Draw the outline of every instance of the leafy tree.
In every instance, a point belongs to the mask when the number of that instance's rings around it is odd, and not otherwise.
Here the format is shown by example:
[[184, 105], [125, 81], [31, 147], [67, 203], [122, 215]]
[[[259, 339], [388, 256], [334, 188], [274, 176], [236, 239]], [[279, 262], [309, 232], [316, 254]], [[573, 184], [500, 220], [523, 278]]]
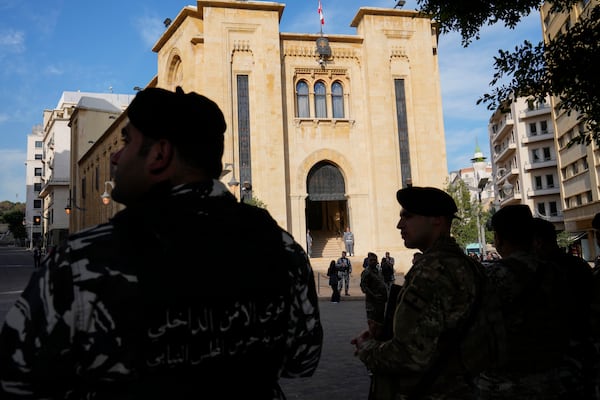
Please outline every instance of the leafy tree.
[[3, 219], [9, 225], [9, 229], [13, 235], [14, 239], [23, 239], [27, 237], [27, 233], [24, 224], [23, 226], [23, 221], [25, 214], [21, 211], [15, 210], [17, 211], [11, 211], [3, 215]]
[[[491, 93], [483, 94], [476, 104], [486, 103], [488, 109], [493, 110], [504, 107], [516, 97], [526, 97], [541, 100], [548, 95], [559, 98], [558, 107], [568, 112], [575, 110], [584, 129], [569, 144], [582, 143], [590, 144], [593, 140], [600, 144], [600, 81], [597, 76], [597, 67], [600, 63], [600, 7], [595, 6], [586, 17], [582, 18], [567, 31], [559, 35], [547, 44], [542, 41], [535, 45], [526, 41], [512, 51], [499, 50], [498, 56], [494, 58], [495, 72], [491, 81]], [[532, 0], [461, 1], [447, 0], [416, 0], [421, 11], [432, 15], [435, 20], [440, 23], [441, 33], [456, 31], [461, 34], [463, 46], [467, 47], [473, 40], [479, 40], [479, 30], [484, 26], [502, 22], [509, 29], [515, 28], [522, 18], [533, 12], [537, 12], [544, 1]], [[579, 0], [554, 0], [552, 4], [551, 12], [565, 11], [578, 4]]]
[[471, 194], [465, 182], [460, 179], [453, 183], [447, 183], [446, 192], [450, 194], [456, 202], [458, 210], [457, 215], [460, 219], [455, 219], [452, 225], [451, 233], [457, 242], [463, 249], [470, 243], [475, 243], [479, 241], [478, 228], [477, 222], [478, 220], [477, 216], [480, 211], [480, 207], [479, 203], [471, 198]]
[[25, 211], [25, 204], [23, 203], [14, 203], [10, 201], [1, 201], [0, 204], [0, 222], [4, 221], [7, 222], [3, 217], [6, 214], [15, 211], [21, 211], [23, 214]]

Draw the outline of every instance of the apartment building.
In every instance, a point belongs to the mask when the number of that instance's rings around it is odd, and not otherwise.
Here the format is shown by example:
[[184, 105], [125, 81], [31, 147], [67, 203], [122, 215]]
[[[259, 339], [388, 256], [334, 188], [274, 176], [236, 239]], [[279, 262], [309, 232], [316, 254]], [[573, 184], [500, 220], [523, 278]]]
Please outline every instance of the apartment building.
[[[561, 192], [562, 214], [565, 230], [573, 234], [579, 254], [586, 260], [592, 260], [599, 254], [599, 250], [595, 243], [594, 232], [591, 226], [592, 217], [600, 211], [600, 149], [595, 143], [588, 145], [583, 144], [567, 147], [568, 143], [576, 136], [585, 131], [586, 127], [577, 121], [578, 114], [574, 111], [569, 113], [558, 108], [559, 99], [552, 96], [549, 100], [551, 107], [551, 124], [553, 129], [557, 159], [557, 165], [560, 172], [558, 183]], [[567, 31], [581, 18], [585, 18], [592, 8], [596, 7], [600, 4], [599, 0], [591, 1], [578, 1], [568, 12], [556, 13], [550, 13], [550, 3], [545, 3], [541, 8], [541, 16], [543, 37], [546, 42]]]
[[37, 125], [32, 128], [32, 132], [27, 137], [27, 145], [25, 167], [26, 165], [26, 186], [25, 215], [24, 224], [26, 228], [28, 245], [30, 248], [34, 246], [41, 245], [42, 229], [42, 199], [38, 196], [42, 190], [44, 145], [43, 138], [43, 131], [41, 125]]
[[539, 102], [523, 98], [519, 98], [511, 103], [508, 110], [499, 109], [494, 112], [489, 121], [488, 128], [492, 158], [494, 187], [498, 206], [502, 207], [511, 204], [527, 204], [535, 216], [546, 219], [554, 223], [558, 231], [564, 230], [557, 162], [557, 154], [554, 142], [554, 129], [552, 123], [551, 107], [547, 101]]
[[[281, 33], [278, 25], [286, 4], [273, 2], [201, 1], [182, 9], [152, 49], [157, 55], [157, 75], [147, 86], [198, 92], [214, 100], [224, 112], [227, 124], [223, 162], [225, 169], [222, 179], [239, 199], [255, 197], [262, 201], [279, 224], [298, 238], [305, 238], [309, 228], [314, 239], [332, 240], [348, 225], [356, 235], [356, 254], [391, 252], [396, 255], [398, 272], [408, 270], [413, 251], [404, 248], [396, 230], [399, 209], [394, 193], [411, 182], [416, 185], [442, 187], [448, 179], [437, 52], [438, 29], [429, 17], [414, 11], [388, 8], [360, 8], [350, 24], [356, 28], [357, 35]], [[115, 121], [78, 163], [80, 177], [88, 176], [86, 186], [78, 182], [77, 195], [96, 200], [98, 193], [90, 194], [90, 177], [98, 164], [98, 184], [110, 181], [109, 156], [117, 144], [120, 122]], [[93, 200], [86, 204], [86, 214], [91, 215], [88, 207], [103, 207]], [[100, 219], [104, 211], [94, 213]]]
[[[75, 126], [75, 136], [81, 139], [76, 144], [74, 155], [85, 152], [112, 122], [111, 116], [115, 119], [126, 107], [134, 96], [107, 93], [63, 92], [55, 108], [44, 110], [43, 122], [41, 135], [34, 145], [39, 145], [40, 138], [42, 143], [42, 165], [33, 172], [41, 177], [40, 182], [39, 198], [41, 207], [39, 213], [42, 230], [41, 247], [55, 246], [61, 243], [69, 233], [70, 211], [74, 209], [84, 212], [86, 208], [76, 202], [71, 185], [71, 144], [72, 136], [71, 125]], [[85, 129], [78, 130], [79, 115], [85, 115]], [[34, 157], [39, 157], [37, 152]]]

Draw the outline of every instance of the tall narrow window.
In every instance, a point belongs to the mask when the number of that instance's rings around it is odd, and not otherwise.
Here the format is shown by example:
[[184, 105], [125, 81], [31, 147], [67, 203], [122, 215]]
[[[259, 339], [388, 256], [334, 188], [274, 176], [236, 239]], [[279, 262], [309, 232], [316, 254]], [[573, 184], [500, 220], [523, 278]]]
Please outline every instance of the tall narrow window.
[[310, 118], [309, 103], [309, 93], [308, 84], [304, 81], [299, 81], [296, 86], [297, 106], [297, 116], [300, 118]]
[[530, 123], [529, 126], [530, 134], [531, 136], [535, 136], [537, 133], [537, 128], [536, 123]]
[[545, 203], [541, 202], [537, 204], [537, 210], [539, 215], [545, 216], [546, 214], [546, 212]]
[[343, 89], [342, 85], [338, 80], [332, 84], [332, 100], [333, 118], [344, 118], [344, 106]]
[[327, 116], [326, 93], [326, 89], [325, 84], [321, 81], [314, 84], [314, 90], [315, 114], [317, 118], [326, 118]]
[[[238, 120], [239, 159], [240, 161], [240, 182], [251, 184], [252, 180], [251, 167], [251, 143], [249, 97], [249, 84], [248, 75], [237, 75], [237, 98]], [[244, 193], [251, 198], [252, 194], [251, 190]]]
[[558, 214], [557, 204], [555, 201], [551, 201], [550, 203], [549, 201], [550, 215], [553, 216], [557, 216]]
[[395, 79], [394, 81], [396, 110], [396, 117], [398, 133], [399, 152], [402, 182], [401, 183], [403, 188], [411, 179], [411, 169], [409, 145], [408, 132], [406, 105], [405, 82], [404, 79]]
[[541, 150], [543, 151], [544, 161], [550, 161], [551, 159], [551, 151], [549, 147], [545, 147]]

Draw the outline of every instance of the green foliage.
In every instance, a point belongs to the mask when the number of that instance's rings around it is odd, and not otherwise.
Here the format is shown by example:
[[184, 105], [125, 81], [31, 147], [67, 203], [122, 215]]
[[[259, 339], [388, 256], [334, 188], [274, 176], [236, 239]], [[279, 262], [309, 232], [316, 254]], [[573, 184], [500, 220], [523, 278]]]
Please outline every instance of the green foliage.
[[562, 248], [567, 248], [574, 243], [573, 236], [571, 233], [564, 231], [560, 231], [562, 232], [557, 233], [557, 242], [559, 247]]
[[27, 234], [25, 226], [23, 224], [23, 220], [25, 216], [24, 212], [17, 210], [11, 211], [2, 215], [5, 222], [9, 224], [9, 229], [13, 235], [14, 239], [19, 239], [26, 238]]
[[[590, 12], [568, 30], [559, 35], [546, 45], [541, 41], [535, 45], [527, 41], [513, 51], [499, 50], [498, 56], [494, 58], [495, 73], [490, 83], [491, 93], [483, 94], [476, 104], [485, 103], [489, 110], [501, 109], [515, 97], [528, 97], [540, 100], [544, 99], [547, 95], [556, 97], [560, 100], [558, 106], [568, 112], [574, 110], [581, 125], [580, 134], [573, 139], [570, 144], [581, 143], [588, 145], [594, 140], [600, 145], [600, 82], [596, 71], [600, 62], [600, 7], [596, 6]], [[441, 33], [455, 31], [461, 34], [463, 46], [467, 47], [474, 40], [478, 40], [480, 29], [484, 26], [502, 22], [509, 29], [515, 28], [522, 18], [533, 12], [537, 13], [543, 1], [532, 0], [516, 1], [510, 0], [484, 1], [416, 0], [421, 12], [430, 14], [440, 25]], [[552, 4], [552, 11], [557, 12], [569, 9], [581, 2], [575, 0], [555, 0]], [[590, 1], [588, 8], [594, 6]]]
[[246, 203], [260, 208], [267, 209], [267, 205], [262, 201], [261, 200], [254, 196], [252, 196], [252, 198], [245, 201]]
[[0, 222], [3, 222], [8, 223], [8, 221], [3, 217], [7, 214], [9, 214], [16, 211], [19, 211], [24, 214], [25, 212], [25, 203], [14, 203], [10, 201], [4, 201], [0, 202]]
[[465, 182], [459, 179], [454, 183], [448, 183], [446, 190], [453, 198], [457, 205], [458, 210], [457, 215], [461, 218], [454, 220], [451, 231], [452, 235], [460, 246], [464, 248], [470, 243], [475, 243], [479, 241], [477, 217], [480, 210], [480, 206], [478, 202], [471, 199], [471, 194]]

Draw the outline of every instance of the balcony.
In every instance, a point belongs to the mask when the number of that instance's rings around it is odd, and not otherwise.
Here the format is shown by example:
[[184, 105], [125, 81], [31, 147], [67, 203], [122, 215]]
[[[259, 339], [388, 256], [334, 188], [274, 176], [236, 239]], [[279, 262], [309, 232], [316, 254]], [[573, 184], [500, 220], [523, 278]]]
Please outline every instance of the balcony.
[[64, 186], [68, 187], [70, 184], [70, 182], [68, 178], [55, 178], [51, 175], [50, 178], [44, 182], [42, 182], [42, 188], [39, 194], [39, 198], [47, 196], [49, 193], [51, 188], [59, 186]]
[[506, 147], [494, 155], [494, 159], [495, 163], [499, 163], [504, 159], [515, 152], [517, 147], [515, 142], [510, 142]]
[[541, 131], [540, 134], [536, 135], [523, 135], [521, 140], [523, 144], [536, 143], [547, 140], [554, 140], [554, 133], [549, 131]]
[[492, 136], [492, 142], [496, 141], [503, 137], [506, 133], [511, 131], [514, 125], [512, 114], [508, 113], [503, 116], [497, 123], [495, 127], [495, 130]]
[[525, 163], [523, 168], [527, 171], [544, 168], [551, 167], [556, 167], [557, 163], [556, 159], [549, 159], [551, 160], [540, 161], [532, 163]]
[[551, 112], [551, 108], [549, 104], [545, 103], [541, 104], [536, 104], [536, 106], [532, 108], [528, 108], [524, 110], [519, 112], [519, 119], [521, 120], [542, 115], [550, 114]]
[[527, 192], [527, 196], [531, 198], [532, 197], [550, 195], [560, 194], [560, 190], [559, 187], [545, 187], [547, 188], [533, 189], [529, 189]]

